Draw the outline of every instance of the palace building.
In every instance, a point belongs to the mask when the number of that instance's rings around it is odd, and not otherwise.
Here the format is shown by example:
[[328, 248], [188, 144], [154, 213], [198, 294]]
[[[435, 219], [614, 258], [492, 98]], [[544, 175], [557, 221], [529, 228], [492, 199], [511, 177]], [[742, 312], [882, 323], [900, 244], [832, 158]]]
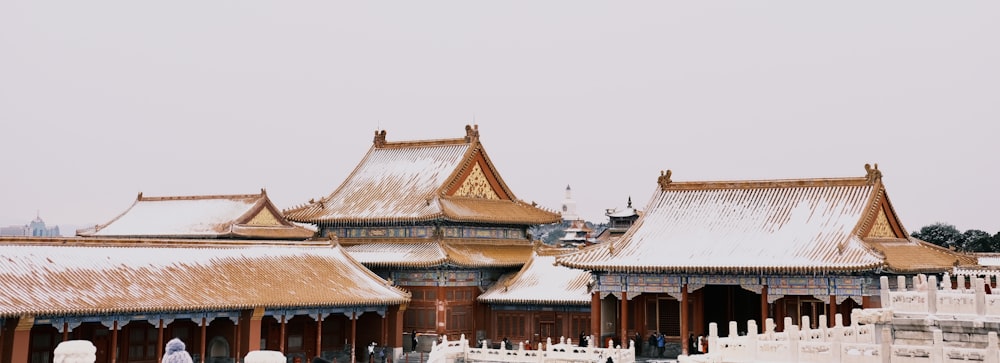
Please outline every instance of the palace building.
[[572, 269], [554, 264], [556, 257], [577, 249], [543, 247], [539, 241], [529, 261], [519, 271], [510, 273], [503, 276], [477, 299], [482, 303], [488, 304], [496, 319], [488, 335], [494, 342], [505, 337], [514, 342], [528, 342], [534, 347], [550, 338], [557, 342], [561, 336], [576, 340], [580, 333], [589, 334], [590, 328], [590, 294], [588, 288], [591, 282], [591, 274], [585, 270]]
[[[975, 258], [910, 238], [890, 201], [879, 169], [867, 165], [864, 177], [775, 180], [674, 182], [670, 171], [661, 172], [657, 187], [638, 220], [620, 239], [602, 243], [556, 259], [559, 265], [590, 271], [595, 279], [591, 297], [591, 330], [607, 339], [661, 332], [688, 353], [689, 337], [706, 335], [709, 322], [743, 321], [754, 320], [762, 327], [765, 319], [791, 317], [811, 316], [813, 324], [829, 324], [838, 312], [848, 317], [851, 308], [880, 306], [878, 276], [948, 272], [956, 265], [975, 265]], [[720, 324], [720, 335], [729, 335], [728, 327]], [[824, 314], [830, 322], [816, 322]]]
[[285, 220], [263, 192], [259, 194], [239, 195], [167, 197], [138, 197], [128, 210], [107, 223], [79, 231], [77, 238], [0, 237], [4, 262], [0, 266], [0, 362], [51, 362], [53, 350], [60, 341], [76, 339], [90, 340], [97, 348], [97, 363], [155, 363], [161, 360], [165, 341], [175, 337], [185, 341], [196, 362], [236, 363], [250, 351], [264, 349], [281, 351], [291, 359], [307, 361], [315, 357], [353, 361], [371, 341], [388, 342], [390, 327], [400, 325], [401, 313], [411, 295], [371, 272], [353, 258], [333, 239], [304, 240], [315, 232]]
[[[385, 130], [376, 131], [372, 146], [348, 177], [328, 196], [284, 211], [284, 216], [292, 221], [316, 225], [320, 236], [334, 236], [351, 256], [380, 276], [409, 291], [413, 297], [403, 313], [405, 319], [394, 335], [401, 338], [403, 331], [458, 337], [462, 333], [471, 339], [485, 339], [497, 322], [488, 305], [477, 302], [476, 298], [504, 274], [519, 270], [531, 257], [532, 245], [528, 231], [530, 226], [560, 222], [561, 215], [518, 199], [504, 182], [481, 143], [477, 126], [466, 126], [466, 134], [463, 138], [413, 141], [388, 141]], [[389, 340], [390, 346], [401, 347], [396, 341]]]

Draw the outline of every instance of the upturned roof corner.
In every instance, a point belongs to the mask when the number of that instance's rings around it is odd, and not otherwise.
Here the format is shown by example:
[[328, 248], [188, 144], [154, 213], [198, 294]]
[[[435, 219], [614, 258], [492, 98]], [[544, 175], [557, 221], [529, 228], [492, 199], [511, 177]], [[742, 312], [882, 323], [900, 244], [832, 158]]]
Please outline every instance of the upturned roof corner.
[[872, 164], [865, 164], [866, 175], [865, 177], [867, 185], [872, 185], [876, 183], [881, 181], [882, 174], [880, 170], [878, 170], [878, 165], [876, 162], [873, 167]]

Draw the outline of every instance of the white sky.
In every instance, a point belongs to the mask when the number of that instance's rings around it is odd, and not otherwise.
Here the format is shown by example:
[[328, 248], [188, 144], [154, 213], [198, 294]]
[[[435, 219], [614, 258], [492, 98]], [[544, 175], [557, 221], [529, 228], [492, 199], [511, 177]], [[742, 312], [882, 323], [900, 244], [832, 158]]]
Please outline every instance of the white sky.
[[149, 196], [256, 193], [262, 186], [281, 209], [333, 192], [368, 149], [375, 128], [387, 128], [389, 140], [461, 137], [474, 116], [487, 151], [516, 196], [556, 210], [569, 183], [583, 217], [602, 222], [605, 208], [623, 207], [629, 195], [640, 209], [652, 195], [660, 169], [672, 169], [674, 181], [863, 176], [865, 163], [878, 162], [895, 208], [909, 231], [939, 221], [992, 233], [1000, 231], [998, 176], [1000, 103], [1000, 2], [992, 1], [779, 1], [593, 2], [589, 1], [495, 2], [22, 1], [0, 1], [0, 226], [28, 223], [38, 210], [48, 224], [103, 224], [129, 207], [139, 191]]

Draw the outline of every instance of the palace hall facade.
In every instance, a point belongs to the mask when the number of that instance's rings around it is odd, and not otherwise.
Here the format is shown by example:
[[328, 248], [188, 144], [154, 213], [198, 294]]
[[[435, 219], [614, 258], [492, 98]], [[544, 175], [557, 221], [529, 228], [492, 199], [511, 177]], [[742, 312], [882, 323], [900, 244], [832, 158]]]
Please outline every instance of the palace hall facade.
[[[957, 265], [975, 265], [976, 259], [910, 237], [892, 206], [877, 166], [865, 165], [866, 173], [863, 177], [772, 180], [674, 182], [670, 171], [661, 172], [654, 192], [638, 221], [619, 239], [556, 258], [559, 265], [590, 271], [595, 276], [591, 288], [591, 330], [605, 338], [617, 339], [661, 332], [687, 352], [691, 337], [706, 335], [709, 322], [719, 322], [721, 336], [729, 334], [726, 322], [737, 321], [744, 330], [748, 320], [756, 320], [759, 327], [770, 317], [780, 325], [784, 317], [810, 316], [813, 324], [830, 324], [838, 312], [848, 321], [852, 307], [880, 307], [878, 277], [886, 275], [942, 274]], [[818, 321], [825, 314], [827, 321]]]
[[284, 211], [284, 216], [292, 221], [316, 225], [320, 236], [335, 238], [358, 261], [379, 275], [413, 295], [406, 308], [400, 333], [464, 335], [470, 338], [485, 339], [494, 331], [495, 318], [488, 305], [478, 302], [476, 298], [504, 274], [518, 270], [531, 258], [532, 246], [528, 230], [533, 225], [560, 222], [559, 214], [519, 200], [505, 183], [481, 144], [477, 126], [466, 126], [466, 134], [462, 138], [412, 141], [388, 141], [384, 130], [376, 131], [372, 146], [350, 175], [328, 196]]

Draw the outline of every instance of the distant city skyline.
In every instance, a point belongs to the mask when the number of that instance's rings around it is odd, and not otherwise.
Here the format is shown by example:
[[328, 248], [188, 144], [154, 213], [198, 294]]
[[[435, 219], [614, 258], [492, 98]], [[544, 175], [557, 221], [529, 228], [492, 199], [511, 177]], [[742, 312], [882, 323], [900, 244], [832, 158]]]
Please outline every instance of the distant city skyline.
[[344, 180], [371, 145], [373, 130], [386, 129], [389, 141], [462, 137], [465, 124], [478, 124], [486, 151], [517, 198], [559, 211], [567, 183], [571, 185], [579, 214], [591, 222], [603, 222], [605, 209], [624, 207], [629, 196], [637, 209], [645, 209], [661, 170], [671, 169], [676, 181], [849, 177], [863, 176], [865, 163], [879, 163], [890, 199], [909, 233], [935, 222], [998, 233], [1000, 129], [1000, 47], [995, 46], [1000, 2], [943, 3], [928, 1], [843, 3], [767, 2], [605, 2], [475, 3], [463, 2], [337, 3], [57, 2], [4, 2], [0, 8], [0, 137], [0, 162], [7, 167], [0, 190], [0, 225], [25, 224], [39, 211], [47, 223], [73, 225], [106, 223], [127, 209], [139, 192], [152, 196], [258, 193], [264, 187], [278, 208], [289, 208], [329, 194]]

